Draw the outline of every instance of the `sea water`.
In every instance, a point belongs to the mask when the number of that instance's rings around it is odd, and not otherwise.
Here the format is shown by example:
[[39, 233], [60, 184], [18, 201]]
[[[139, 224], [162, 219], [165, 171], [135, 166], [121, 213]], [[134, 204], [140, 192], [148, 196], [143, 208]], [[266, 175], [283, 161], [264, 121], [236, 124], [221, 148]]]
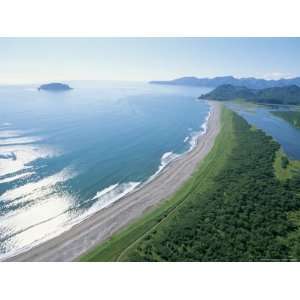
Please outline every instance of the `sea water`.
[[196, 137], [204, 131], [210, 108], [207, 102], [197, 100], [198, 96], [211, 90], [205, 88], [161, 86], [142, 83], [114, 82], [69, 82], [73, 90], [65, 92], [54, 92], [38, 91], [36, 86], [0, 86], [0, 259], [16, 254], [60, 234], [85, 218], [111, 204], [140, 186], [144, 182], [156, 176], [169, 162], [192, 148], [195, 144]]

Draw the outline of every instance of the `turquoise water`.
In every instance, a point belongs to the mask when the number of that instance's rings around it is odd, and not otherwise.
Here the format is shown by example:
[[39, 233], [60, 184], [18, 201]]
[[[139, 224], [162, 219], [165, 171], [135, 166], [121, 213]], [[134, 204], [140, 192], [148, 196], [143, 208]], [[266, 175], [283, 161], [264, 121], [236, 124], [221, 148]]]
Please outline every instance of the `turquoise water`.
[[159, 86], [140, 83], [113, 82], [71, 82], [75, 90], [59, 93], [37, 91], [35, 86], [20, 86], [0, 87], [0, 259], [19, 252], [59, 234], [87, 216], [117, 200], [153, 176], [177, 155], [189, 150], [193, 145], [196, 136], [203, 131], [209, 108], [206, 102], [195, 100], [198, 96], [209, 89]]

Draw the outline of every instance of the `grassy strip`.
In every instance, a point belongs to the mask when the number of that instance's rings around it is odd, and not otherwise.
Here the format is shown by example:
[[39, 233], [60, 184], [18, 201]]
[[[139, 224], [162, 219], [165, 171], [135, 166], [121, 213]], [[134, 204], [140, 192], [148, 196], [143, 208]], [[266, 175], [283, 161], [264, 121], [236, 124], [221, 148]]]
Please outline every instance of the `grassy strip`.
[[200, 163], [199, 168], [194, 174], [175, 195], [148, 213], [119, 232], [113, 235], [110, 239], [96, 247], [88, 253], [80, 257], [80, 261], [106, 261], [127, 260], [127, 250], [134, 246], [136, 242], [150, 233], [169, 218], [179, 206], [190, 199], [196, 193], [202, 193], [213, 184], [213, 179], [222, 169], [228, 156], [231, 152], [234, 142], [234, 137], [232, 125], [232, 120], [233, 112], [223, 108], [221, 118], [221, 132], [217, 137], [213, 148], [203, 161]]
[[283, 166], [282, 161], [288, 159], [281, 148], [278, 152], [277, 150], [276, 157], [274, 163], [274, 168], [276, 177], [281, 181], [286, 181], [284, 180], [291, 179], [300, 169], [300, 161], [298, 160], [288, 160], [288, 163], [286, 167]]
[[231, 100], [230, 102], [234, 104], [236, 104], [242, 107], [247, 111], [252, 112], [256, 110], [254, 109], [260, 108], [258, 107], [263, 106], [261, 105], [253, 102], [245, 101], [244, 99], [238, 98], [240, 99]]

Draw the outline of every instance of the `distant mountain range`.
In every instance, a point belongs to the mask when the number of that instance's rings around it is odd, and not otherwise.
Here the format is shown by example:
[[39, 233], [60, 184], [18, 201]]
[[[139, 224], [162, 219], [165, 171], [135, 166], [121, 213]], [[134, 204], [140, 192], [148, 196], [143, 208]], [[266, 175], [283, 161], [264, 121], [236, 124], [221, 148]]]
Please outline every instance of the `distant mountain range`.
[[273, 104], [277, 104], [300, 105], [300, 87], [296, 85], [292, 85], [281, 87], [276, 87], [261, 89], [250, 89], [246, 87], [235, 86], [228, 84], [219, 86], [209, 93], [200, 96], [199, 99], [207, 99], [223, 101], [239, 99], [245, 99], [243, 100], [259, 103]]
[[300, 86], [300, 77], [297, 77], [289, 79], [270, 80], [262, 79], [258, 79], [253, 77], [245, 78], [236, 78], [232, 76], [220, 76], [222, 77], [206, 78], [188, 77], [184, 77], [168, 81], [150, 81], [151, 84], [176, 85], [191, 86], [216, 87], [221, 85], [228, 84], [235, 86], [242, 86], [253, 89], [260, 89], [274, 87], [281, 87], [285, 86], [294, 85]]

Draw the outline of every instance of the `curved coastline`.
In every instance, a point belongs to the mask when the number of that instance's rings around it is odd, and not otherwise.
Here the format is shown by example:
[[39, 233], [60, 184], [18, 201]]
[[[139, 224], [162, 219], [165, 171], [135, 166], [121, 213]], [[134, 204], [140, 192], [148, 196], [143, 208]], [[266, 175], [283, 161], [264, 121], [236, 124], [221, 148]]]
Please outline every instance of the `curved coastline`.
[[201, 160], [206, 156], [213, 146], [215, 138], [219, 132], [220, 128], [220, 104], [209, 100], [211, 108], [209, 116], [206, 123], [206, 128], [197, 135], [194, 146], [190, 150], [175, 158], [165, 165], [155, 177], [141, 185], [115, 202], [91, 215], [60, 235], [34, 247], [25, 252], [18, 254], [7, 259], [7, 261], [71, 261], [106, 239], [114, 233], [127, 225], [135, 219], [143, 215], [144, 212], [170, 196], [178, 190], [182, 185], [193, 173]]

